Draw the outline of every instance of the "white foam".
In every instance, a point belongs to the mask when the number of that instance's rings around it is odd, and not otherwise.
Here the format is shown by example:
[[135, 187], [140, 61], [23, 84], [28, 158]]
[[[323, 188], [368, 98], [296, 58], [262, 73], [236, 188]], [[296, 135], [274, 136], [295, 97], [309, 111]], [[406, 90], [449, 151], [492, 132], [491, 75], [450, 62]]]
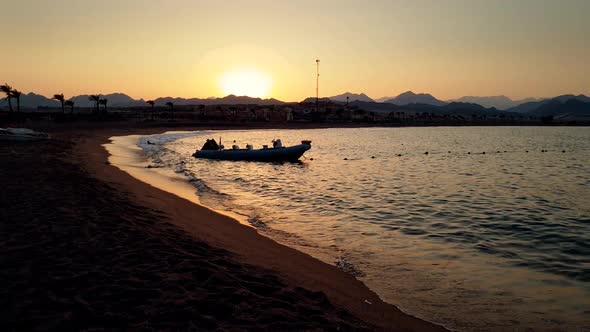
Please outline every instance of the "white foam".
[[211, 134], [211, 131], [197, 131], [199, 132], [191, 131], [169, 131], [161, 134], [142, 136], [138, 139], [137, 145], [145, 151], [150, 152], [155, 152], [161, 149], [163, 145], [174, 141], [180, 139], [189, 137], [200, 136]]

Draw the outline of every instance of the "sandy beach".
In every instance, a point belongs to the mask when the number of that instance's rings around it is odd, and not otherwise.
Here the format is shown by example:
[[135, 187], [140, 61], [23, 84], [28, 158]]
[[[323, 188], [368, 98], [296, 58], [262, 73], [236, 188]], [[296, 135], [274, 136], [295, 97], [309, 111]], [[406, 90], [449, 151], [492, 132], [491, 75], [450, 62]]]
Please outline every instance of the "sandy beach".
[[1, 281], [4, 286], [0, 295], [2, 325], [11, 330], [134, 328], [150, 329], [309, 330], [356, 330], [435, 331], [444, 329], [403, 313], [394, 306], [386, 303], [357, 279], [308, 255], [277, 243], [229, 217], [137, 180], [106, 162], [109, 156], [103, 145], [114, 135], [160, 133], [166, 128], [152, 128], [140, 130], [109, 130], [67, 131], [54, 134], [54, 139], [48, 142], [14, 145], [3, 144], [0, 148], [3, 185], [0, 232]]

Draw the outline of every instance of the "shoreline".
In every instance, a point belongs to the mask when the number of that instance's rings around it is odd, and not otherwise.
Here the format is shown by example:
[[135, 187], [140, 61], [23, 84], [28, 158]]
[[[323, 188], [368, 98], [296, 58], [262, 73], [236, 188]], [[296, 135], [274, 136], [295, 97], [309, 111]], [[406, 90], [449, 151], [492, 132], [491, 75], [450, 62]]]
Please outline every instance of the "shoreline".
[[0, 282], [5, 286], [0, 289], [0, 321], [5, 329], [18, 331], [137, 330], [325, 330], [375, 330], [374, 326], [360, 320], [341, 308], [335, 307], [324, 294], [285, 283], [272, 271], [240, 262], [235, 254], [221, 248], [213, 247], [173, 224], [169, 213], [138, 202], [125, 188], [98, 179], [89, 172], [72, 137], [62, 136], [52, 140], [19, 144], [0, 142], [0, 179], [4, 189], [0, 194], [0, 236], [2, 264], [0, 270]]
[[102, 130], [77, 138], [77, 152], [79, 161], [93, 176], [129, 193], [141, 204], [145, 204], [169, 215], [172, 222], [196, 238], [216, 247], [222, 248], [238, 255], [240, 261], [274, 271], [289, 284], [301, 285], [308, 290], [324, 292], [333, 304], [347, 310], [355, 316], [384, 330], [402, 330], [441, 331], [445, 329], [404, 313], [396, 307], [381, 300], [378, 295], [366, 287], [362, 282], [331, 265], [320, 261], [306, 254], [278, 243], [260, 234], [254, 229], [229, 216], [200, 205], [192, 187], [183, 180], [186, 186], [181, 190], [184, 194], [176, 192], [171, 193], [152, 186], [117, 168], [108, 162], [110, 156], [103, 144], [109, 144], [111, 137], [133, 134], [145, 135], [159, 133], [175, 128], [150, 128], [146, 130]]

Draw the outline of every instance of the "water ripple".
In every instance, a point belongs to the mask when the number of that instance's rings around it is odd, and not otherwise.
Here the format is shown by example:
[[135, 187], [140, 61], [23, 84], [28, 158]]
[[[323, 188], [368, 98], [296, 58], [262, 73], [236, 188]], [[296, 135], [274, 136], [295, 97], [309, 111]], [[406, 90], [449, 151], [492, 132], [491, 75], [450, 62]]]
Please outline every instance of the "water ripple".
[[[171, 167], [183, 161], [201, 195], [220, 198], [212, 202], [225, 208], [238, 210], [240, 205], [256, 216], [256, 223], [261, 227], [296, 235], [308, 241], [306, 245], [298, 247], [360, 277], [387, 299], [393, 299], [412, 311], [440, 319], [459, 329], [479, 329], [495, 321], [515, 321], [522, 326], [543, 327], [542, 321], [563, 322], [574, 329], [588, 322], [583, 312], [590, 311], [590, 165], [590, 132], [585, 128], [504, 128], [393, 128], [223, 132], [224, 140], [235, 140], [240, 144], [252, 143], [258, 146], [280, 136], [285, 144], [295, 144], [302, 139], [313, 139], [313, 148], [305, 155], [315, 160], [296, 164], [241, 163], [200, 160], [188, 157], [204, 138], [186, 138], [168, 143], [154, 154], [160, 165]], [[338, 248], [330, 258], [326, 252]], [[453, 311], [469, 313], [458, 317]], [[469, 317], [488, 317], [478, 321]], [[400, 280], [403, 286], [389, 280]]]

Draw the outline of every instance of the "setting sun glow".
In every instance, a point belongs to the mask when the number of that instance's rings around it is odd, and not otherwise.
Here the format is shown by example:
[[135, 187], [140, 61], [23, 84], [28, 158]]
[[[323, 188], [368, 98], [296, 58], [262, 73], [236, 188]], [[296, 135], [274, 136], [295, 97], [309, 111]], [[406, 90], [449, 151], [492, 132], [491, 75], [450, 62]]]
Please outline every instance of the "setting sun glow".
[[267, 97], [270, 92], [272, 80], [268, 75], [258, 71], [231, 71], [223, 74], [219, 79], [219, 87], [225, 95], [233, 94], [239, 96], [245, 96], [263, 98]]

